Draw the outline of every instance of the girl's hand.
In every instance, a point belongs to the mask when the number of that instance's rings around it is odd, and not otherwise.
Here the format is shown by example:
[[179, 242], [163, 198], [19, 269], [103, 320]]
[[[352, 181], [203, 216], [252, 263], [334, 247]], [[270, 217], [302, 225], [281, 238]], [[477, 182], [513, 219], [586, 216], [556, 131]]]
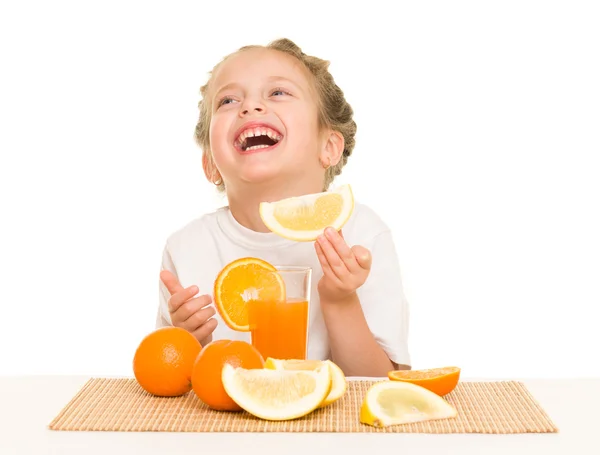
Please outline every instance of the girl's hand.
[[341, 232], [337, 232], [332, 228], [327, 228], [324, 234], [319, 237], [315, 243], [316, 252], [324, 274], [318, 284], [318, 290], [321, 301], [334, 302], [341, 301], [351, 296], [361, 286], [365, 283], [370, 271], [372, 258], [369, 250], [361, 246], [349, 247], [345, 241]]
[[168, 302], [168, 306], [173, 326], [183, 328], [194, 335], [203, 347], [212, 340], [212, 334], [217, 325], [217, 320], [213, 318], [216, 312], [215, 308], [211, 306], [212, 300], [209, 295], [203, 295], [193, 298], [198, 292], [198, 286], [191, 286], [185, 289], [181, 285], [176, 276], [164, 269], [160, 274], [160, 278], [167, 288], [171, 295]]

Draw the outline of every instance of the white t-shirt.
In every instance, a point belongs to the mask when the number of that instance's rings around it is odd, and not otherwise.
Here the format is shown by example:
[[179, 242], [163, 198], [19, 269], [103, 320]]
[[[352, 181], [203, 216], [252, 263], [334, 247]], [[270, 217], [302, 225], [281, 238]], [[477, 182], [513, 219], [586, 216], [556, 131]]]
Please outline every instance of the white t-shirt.
[[[224, 266], [236, 259], [250, 256], [262, 259], [276, 266], [308, 266], [312, 268], [311, 299], [309, 313], [308, 358], [323, 360], [330, 358], [330, 351], [325, 323], [320, 308], [317, 285], [323, 274], [312, 242], [298, 242], [285, 239], [273, 233], [260, 233], [247, 229], [236, 221], [228, 207], [224, 207], [193, 220], [168, 238], [163, 252], [162, 268], [175, 273], [184, 289], [194, 284], [198, 286], [200, 295], [205, 294], [213, 295], [214, 281]], [[366, 282], [357, 291], [367, 323], [375, 338], [393, 362], [411, 366], [407, 343], [409, 311], [402, 284], [398, 258], [390, 230], [375, 212], [365, 205], [355, 202], [355, 209], [342, 231], [348, 246], [360, 245], [370, 250], [372, 257], [372, 267]], [[217, 312], [215, 316], [219, 324], [213, 333], [213, 340], [225, 339], [250, 341], [250, 333], [234, 331], [227, 326]], [[159, 281], [159, 306], [157, 318], [157, 327], [172, 325], [167, 304], [170, 295], [163, 283]]]

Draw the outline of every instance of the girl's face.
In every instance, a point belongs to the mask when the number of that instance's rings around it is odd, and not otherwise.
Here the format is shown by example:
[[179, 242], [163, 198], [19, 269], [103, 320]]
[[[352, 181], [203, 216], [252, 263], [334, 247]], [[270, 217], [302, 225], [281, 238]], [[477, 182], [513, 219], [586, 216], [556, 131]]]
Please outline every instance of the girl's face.
[[310, 80], [312, 76], [293, 56], [271, 49], [248, 49], [230, 57], [218, 67], [213, 76], [209, 93], [212, 109], [210, 129], [210, 145], [215, 164], [227, 188], [256, 183], [289, 183], [298, 178], [308, 184], [322, 185], [324, 171], [319, 159], [324, 151], [324, 138], [319, 134], [317, 101]]

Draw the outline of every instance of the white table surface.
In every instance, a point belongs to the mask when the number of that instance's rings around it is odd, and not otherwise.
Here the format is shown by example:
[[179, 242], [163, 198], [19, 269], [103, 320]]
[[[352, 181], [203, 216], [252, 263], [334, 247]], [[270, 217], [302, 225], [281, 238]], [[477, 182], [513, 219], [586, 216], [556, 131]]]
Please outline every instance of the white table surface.
[[301, 433], [201, 433], [123, 432], [69, 432], [48, 430], [48, 425], [89, 378], [80, 376], [0, 376], [0, 455], [27, 454], [149, 454], [170, 453], [174, 454], [219, 455], [234, 453], [240, 455], [276, 453], [280, 455], [326, 453], [331, 455], [339, 449], [343, 454], [354, 453], [373, 455], [418, 454], [511, 454], [589, 454], [600, 455], [600, 379], [522, 380], [559, 429], [559, 433], [503, 435], [459, 434], [439, 435], [423, 434]]

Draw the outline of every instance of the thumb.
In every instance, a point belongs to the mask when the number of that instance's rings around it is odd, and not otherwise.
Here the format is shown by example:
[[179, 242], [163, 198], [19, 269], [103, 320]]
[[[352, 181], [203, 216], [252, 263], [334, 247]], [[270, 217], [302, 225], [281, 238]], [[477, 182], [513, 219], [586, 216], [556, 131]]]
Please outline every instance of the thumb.
[[171, 272], [167, 270], [162, 270], [160, 274], [160, 278], [161, 280], [167, 288], [170, 294], [173, 295], [178, 292], [182, 291], [184, 289], [180, 283], [177, 277]]
[[360, 267], [366, 270], [370, 270], [371, 265], [372, 261], [372, 256], [369, 250], [359, 245], [354, 245], [351, 249], [355, 256], [358, 263]]

